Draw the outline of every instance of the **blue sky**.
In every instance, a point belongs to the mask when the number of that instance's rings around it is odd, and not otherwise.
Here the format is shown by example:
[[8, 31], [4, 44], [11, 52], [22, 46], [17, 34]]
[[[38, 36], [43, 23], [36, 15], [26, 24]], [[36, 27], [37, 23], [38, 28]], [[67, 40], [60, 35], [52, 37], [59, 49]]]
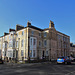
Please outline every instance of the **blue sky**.
[[4, 33], [5, 32], [9, 32], [9, 28], [15, 28], [16, 24], [19, 24], [24, 26], [28, 25], [27, 24], [28, 19], [30, 22], [32, 19], [32, 25], [36, 26], [43, 29], [44, 28], [48, 28], [49, 26], [49, 21], [52, 20], [54, 22], [56, 30], [57, 30], [70, 36], [70, 38], [71, 42], [75, 43], [75, 0], [0, 0], [0, 33], [1, 37]]

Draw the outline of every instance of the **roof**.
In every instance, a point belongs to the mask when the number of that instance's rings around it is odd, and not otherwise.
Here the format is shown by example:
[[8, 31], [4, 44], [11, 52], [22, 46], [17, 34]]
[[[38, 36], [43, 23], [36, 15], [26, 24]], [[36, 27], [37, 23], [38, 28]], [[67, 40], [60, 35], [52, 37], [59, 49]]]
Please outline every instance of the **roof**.
[[28, 27], [41, 31], [42, 31], [44, 30], [37, 27], [30, 25], [26, 26]]
[[75, 44], [71, 43], [70, 42], [70, 47], [75, 47]]
[[58, 31], [57, 32], [59, 33], [66, 36], [71, 37], [67, 35]]

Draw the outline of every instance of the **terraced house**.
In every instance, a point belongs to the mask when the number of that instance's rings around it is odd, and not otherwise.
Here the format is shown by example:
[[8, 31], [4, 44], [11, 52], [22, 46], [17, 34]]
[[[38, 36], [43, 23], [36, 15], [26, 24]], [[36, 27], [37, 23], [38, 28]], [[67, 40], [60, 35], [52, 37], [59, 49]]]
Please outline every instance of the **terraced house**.
[[44, 58], [48, 60], [55, 59], [60, 56], [65, 56], [69, 55], [70, 45], [70, 38], [69, 36], [62, 33], [56, 30], [53, 22], [51, 21], [50, 20], [49, 27], [50, 28], [42, 29], [41, 29], [30, 24], [32, 23], [28, 22], [27, 21], [27, 25], [28, 26], [24, 27], [20, 25], [16, 25], [16, 29], [9, 29], [9, 33], [4, 33], [4, 36], [1, 36], [0, 39], [0, 57], [4, 60], [5, 58], [10, 59], [15, 58], [19, 60], [28, 60], [29, 57], [31, 61], [32, 60], [42, 59]]

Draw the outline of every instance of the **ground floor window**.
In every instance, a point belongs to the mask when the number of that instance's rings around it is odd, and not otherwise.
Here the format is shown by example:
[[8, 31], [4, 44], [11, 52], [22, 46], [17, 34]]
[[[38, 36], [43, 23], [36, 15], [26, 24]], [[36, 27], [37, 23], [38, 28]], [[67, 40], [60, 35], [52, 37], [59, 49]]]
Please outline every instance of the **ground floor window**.
[[2, 53], [3, 57], [5, 53], [4, 54], [4, 50]]
[[46, 56], [48, 56], [48, 51], [46, 51]]
[[13, 58], [13, 51], [8, 51], [7, 55], [8, 54], [7, 56], [11, 58]]
[[35, 50], [33, 50], [33, 57], [35, 57]]

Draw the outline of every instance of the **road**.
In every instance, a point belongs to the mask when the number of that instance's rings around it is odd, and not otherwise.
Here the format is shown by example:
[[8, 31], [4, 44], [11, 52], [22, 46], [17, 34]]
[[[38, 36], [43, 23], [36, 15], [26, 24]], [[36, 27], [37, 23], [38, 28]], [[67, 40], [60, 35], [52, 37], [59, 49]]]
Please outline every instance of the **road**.
[[31, 64], [20, 64], [8, 65], [4, 65], [6, 64], [2, 65], [0, 63], [0, 75], [75, 75], [75, 64], [67, 65], [60, 64], [52, 63], [35, 63], [37, 64], [33, 63], [35, 64], [31, 63], [33, 64], [29, 63]]

